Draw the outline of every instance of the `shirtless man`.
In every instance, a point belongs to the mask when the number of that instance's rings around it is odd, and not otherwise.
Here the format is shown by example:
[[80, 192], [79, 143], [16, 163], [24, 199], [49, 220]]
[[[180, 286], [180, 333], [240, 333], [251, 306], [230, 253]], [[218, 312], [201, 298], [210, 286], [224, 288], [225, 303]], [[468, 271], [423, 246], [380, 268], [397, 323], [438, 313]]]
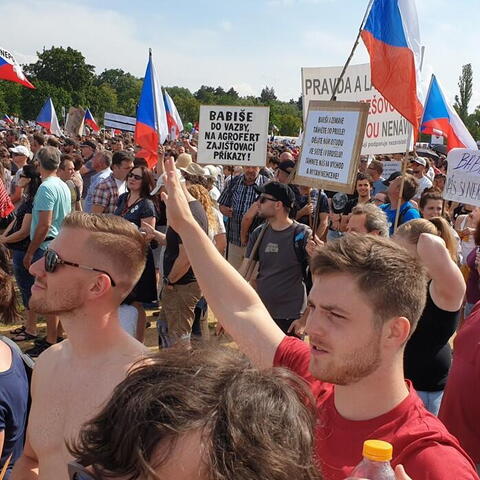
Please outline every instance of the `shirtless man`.
[[39, 313], [58, 315], [68, 335], [68, 339], [47, 349], [38, 359], [32, 381], [32, 403], [27, 432], [27, 438], [23, 455], [15, 464], [10, 480], [51, 479], [59, 480], [68, 479], [67, 464], [72, 459], [67, 450], [65, 442], [75, 438], [82, 424], [93, 416], [109, 398], [115, 386], [124, 379], [130, 366], [147, 351], [146, 347], [125, 332], [118, 323], [117, 308], [138, 280], [144, 267], [146, 255], [146, 246], [143, 238], [135, 226], [119, 217], [98, 215], [75, 212], [65, 219], [61, 232], [50, 245], [45, 257], [32, 264], [30, 271], [35, 277], [29, 308]]

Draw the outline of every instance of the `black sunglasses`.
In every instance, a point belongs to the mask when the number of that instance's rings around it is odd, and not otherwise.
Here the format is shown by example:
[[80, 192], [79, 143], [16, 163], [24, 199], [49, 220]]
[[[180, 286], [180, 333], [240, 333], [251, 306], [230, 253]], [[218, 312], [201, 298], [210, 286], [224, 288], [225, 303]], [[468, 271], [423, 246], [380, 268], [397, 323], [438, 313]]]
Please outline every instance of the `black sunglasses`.
[[109, 273], [103, 270], [102, 270], [87, 266], [62, 260], [59, 256], [55, 251], [51, 249], [47, 249], [44, 254], [45, 266], [45, 270], [49, 273], [54, 273], [56, 269], [57, 265], [65, 265], [88, 270], [102, 273], [108, 276], [111, 282], [112, 287], [116, 286], [115, 282]]
[[142, 176], [131, 173], [130, 172], [127, 176], [127, 178], [134, 178], [136, 180], [142, 180], [143, 178]]
[[276, 199], [263, 196], [260, 196], [259, 201], [260, 204], [262, 204], [266, 202], [266, 201], [270, 201], [275, 202], [280, 201]]
[[67, 464], [68, 468], [69, 480], [102, 480], [92, 473], [88, 471], [85, 467], [76, 461], [71, 461]]

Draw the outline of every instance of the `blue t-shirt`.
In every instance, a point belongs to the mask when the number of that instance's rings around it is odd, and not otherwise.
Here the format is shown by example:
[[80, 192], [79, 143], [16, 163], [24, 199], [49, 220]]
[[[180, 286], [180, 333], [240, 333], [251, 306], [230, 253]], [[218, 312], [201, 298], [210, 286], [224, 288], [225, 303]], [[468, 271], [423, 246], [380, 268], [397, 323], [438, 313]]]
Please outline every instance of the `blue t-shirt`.
[[52, 222], [46, 238], [50, 239], [43, 242], [40, 246], [41, 249], [46, 249], [51, 240], [57, 237], [64, 219], [71, 212], [71, 194], [67, 185], [60, 178], [53, 176], [45, 179], [40, 186], [35, 196], [32, 214], [32, 219], [30, 233], [30, 239], [33, 240], [36, 228], [39, 221], [39, 215], [41, 211], [52, 211]]
[[9, 479], [9, 474], [15, 461], [21, 456], [23, 449], [25, 425], [26, 427], [29, 386], [25, 368], [20, 355], [9, 347], [12, 353], [12, 364], [8, 370], [0, 373], [0, 431], [4, 432], [5, 436], [3, 450], [1, 454], [0, 465], [1, 470], [10, 455], [12, 455], [5, 479]]
[[[410, 202], [406, 202], [401, 205], [399, 217], [398, 226], [411, 220], [421, 218], [419, 211], [410, 203]], [[391, 204], [384, 204], [379, 207], [386, 213], [390, 234], [391, 237], [394, 232], [394, 228], [395, 218], [397, 210], [395, 209], [391, 209]]]

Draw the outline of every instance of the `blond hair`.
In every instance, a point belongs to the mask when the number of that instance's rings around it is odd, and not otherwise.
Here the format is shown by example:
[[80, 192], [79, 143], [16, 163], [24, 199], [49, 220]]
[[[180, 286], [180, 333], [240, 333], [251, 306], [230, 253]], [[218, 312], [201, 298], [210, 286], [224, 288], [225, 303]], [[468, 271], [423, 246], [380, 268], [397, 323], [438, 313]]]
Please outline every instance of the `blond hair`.
[[142, 235], [134, 224], [118, 216], [80, 212], [73, 212], [64, 219], [63, 228], [76, 228], [90, 232], [88, 244], [91, 251], [100, 254], [115, 270], [114, 280], [127, 295], [138, 281], [145, 267], [147, 250], [147, 245]]
[[331, 243], [317, 250], [311, 260], [311, 270], [314, 277], [337, 273], [350, 275], [356, 280], [358, 289], [370, 303], [375, 314], [374, 323], [377, 328], [381, 328], [385, 322], [394, 317], [404, 317], [408, 319], [411, 325], [411, 336], [423, 311], [426, 302], [427, 278], [425, 269], [406, 250], [395, 244], [392, 240], [372, 235], [361, 235], [354, 233], [350, 233]]
[[396, 234], [403, 237], [413, 244], [417, 244], [421, 234], [426, 233], [441, 237], [444, 241], [447, 249], [453, 261], [457, 262], [458, 258], [457, 245], [456, 241], [452, 233], [451, 228], [446, 220], [441, 217], [434, 217], [429, 220], [425, 219], [414, 219], [400, 226], [397, 231]]
[[218, 232], [218, 218], [215, 212], [214, 205], [209, 193], [207, 189], [201, 185], [197, 184], [192, 184], [186, 187], [190, 194], [198, 200], [204, 209], [206, 213], [208, 221], [208, 225], [209, 229], [213, 232]]

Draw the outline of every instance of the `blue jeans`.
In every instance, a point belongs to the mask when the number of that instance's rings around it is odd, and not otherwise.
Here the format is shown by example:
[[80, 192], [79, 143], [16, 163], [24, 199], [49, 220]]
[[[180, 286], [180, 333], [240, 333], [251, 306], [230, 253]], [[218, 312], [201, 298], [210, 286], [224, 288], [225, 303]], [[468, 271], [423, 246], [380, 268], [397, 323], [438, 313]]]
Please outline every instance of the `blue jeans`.
[[21, 294], [23, 304], [25, 309], [28, 309], [29, 300], [31, 295], [31, 288], [34, 282], [34, 278], [25, 268], [23, 264], [23, 260], [26, 252], [18, 250], [13, 250], [13, 257], [12, 255], [13, 263], [13, 272], [18, 286]]
[[423, 402], [426, 409], [431, 413], [436, 416], [438, 416], [438, 414], [442, 399], [444, 391], [440, 391], [433, 392], [421, 391], [417, 391], [418, 396], [420, 397]]

